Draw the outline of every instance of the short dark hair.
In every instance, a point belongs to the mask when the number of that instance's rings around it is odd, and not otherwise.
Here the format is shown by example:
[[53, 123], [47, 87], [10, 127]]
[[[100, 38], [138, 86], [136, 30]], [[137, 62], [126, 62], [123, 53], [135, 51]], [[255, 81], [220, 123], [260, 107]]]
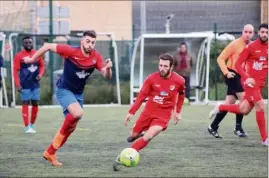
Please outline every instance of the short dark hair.
[[174, 65], [174, 58], [168, 53], [164, 53], [160, 55], [159, 58], [160, 59], [164, 60], [168, 60], [170, 62], [170, 66]]
[[26, 39], [31, 39], [33, 38], [29, 36], [25, 36], [22, 38], [22, 42], [23, 41]]
[[185, 42], [181, 42], [179, 45], [179, 47], [183, 45], [185, 45], [187, 48], [187, 44]]
[[259, 26], [259, 31], [261, 28], [265, 28], [268, 29], [268, 24], [267, 23], [263, 23]]
[[97, 33], [93, 30], [87, 30], [89, 31], [84, 31], [83, 33], [83, 37], [88, 36], [94, 38], [98, 37], [97, 36]]

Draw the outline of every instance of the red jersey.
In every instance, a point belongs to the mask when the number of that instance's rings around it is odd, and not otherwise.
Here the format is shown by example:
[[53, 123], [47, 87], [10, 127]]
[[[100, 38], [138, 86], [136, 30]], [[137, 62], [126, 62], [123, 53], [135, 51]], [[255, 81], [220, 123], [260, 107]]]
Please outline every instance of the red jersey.
[[262, 43], [259, 38], [246, 47], [240, 55], [239, 58], [236, 63], [236, 69], [244, 81], [248, 78], [252, 78], [255, 80], [256, 86], [260, 87], [264, 87], [265, 85], [266, 80], [268, 71], [268, 43]]
[[[38, 75], [42, 77], [45, 71], [45, 65], [43, 60], [41, 56], [36, 62], [29, 64], [24, 63], [23, 58], [26, 57], [32, 57], [33, 55], [36, 51], [34, 50], [32, 50], [29, 52], [25, 50], [23, 50], [21, 51], [15, 55], [14, 59], [13, 72], [14, 80], [15, 84], [17, 87], [20, 86], [24, 89], [40, 88], [40, 82], [36, 78]], [[19, 70], [19, 74], [18, 72]]]
[[176, 109], [178, 113], [180, 112], [184, 99], [185, 82], [184, 78], [177, 74], [173, 72], [172, 72], [170, 77], [166, 79], [160, 76], [159, 72], [155, 72], [155, 73], [149, 75], [147, 79], [145, 81], [140, 93], [139, 93], [135, 102], [131, 107], [129, 111], [130, 114], [135, 114], [136, 112], [139, 108], [144, 100], [148, 97], [148, 100], [145, 107], [144, 111], [146, 111], [156, 115], [171, 115], [171, 112], [174, 108], [177, 101], [177, 107]]

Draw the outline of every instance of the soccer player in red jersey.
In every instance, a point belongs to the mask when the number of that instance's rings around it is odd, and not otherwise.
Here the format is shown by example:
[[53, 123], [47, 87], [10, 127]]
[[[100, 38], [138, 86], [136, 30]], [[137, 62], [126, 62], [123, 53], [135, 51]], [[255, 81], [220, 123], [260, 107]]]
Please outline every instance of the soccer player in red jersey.
[[268, 71], [268, 24], [260, 24], [258, 34], [259, 38], [246, 47], [241, 54], [235, 65], [236, 69], [240, 75], [245, 90], [245, 94], [244, 99], [240, 104], [218, 104], [210, 113], [210, 117], [214, 117], [218, 112], [226, 111], [238, 114], [239, 113], [246, 115], [255, 107], [256, 111], [256, 119], [263, 145], [268, 146], [268, 140], [266, 131], [265, 110], [265, 104], [262, 97], [261, 93], [262, 89], [265, 85]]
[[[25, 133], [36, 133], [36, 132], [33, 126], [36, 120], [38, 112], [38, 105], [40, 98], [40, 80], [43, 75], [45, 71], [45, 65], [43, 60], [41, 56], [39, 57], [37, 61], [31, 64], [28, 64], [23, 61], [23, 58], [28, 57], [32, 57], [36, 51], [33, 48], [33, 38], [27, 36], [22, 39], [24, 49], [15, 55], [14, 59], [13, 72], [14, 79], [17, 90], [21, 94], [22, 106], [22, 115], [25, 127]], [[30, 104], [32, 105], [30, 123], [28, 116], [28, 107]]]
[[94, 49], [97, 35], [95, 31], [91, 30], [89, 31], [85, 31], [81, 40], [81, 43], [79, 47], [72, 47], [68, 45], [47, 43], [35, 53], [35, 55], [31, 58], [25, 58], [25, 61], [28, 63], [34, 62], [38, 57], [42, 55], [49, 50], [57, 53], [65, 59], [64, 64], [64, 69], [63, 74], [60, 78], [57, 83], [56, 93], [56, 97], [62, 107], [65, 118], [63, 124], [55, 136], [52, 142], [43, 154], [43, 157], [50, 162], [53, 166], [57, 167], [61, 167], [63, 165], [57, 159], [56, 155], [56, 151], [66, 142], [68, 138], [75, 129], [78, 122], [83, 114], [83, 93], [86, 81], [95, 69], [99, 70], [104, 77], [104, 78], [109, 79], [112, 77], [112, 63], [110, 59], [107, 59], [105, 64], [102, 57], [100, 53]]
[[[128, 142], [136, 141], [130, 146], [139, 152], [142, 149], [156, 136], [162, 131], [166, 130], [173, 111], [176, 105], [176, 111], [174, 117], [174, 124], [177, 124], [181, 117], [181, 110], [184, 99], [185, 82], [184, 78], [177, 74], [171, 71], [173, 66], [174, 61], [172, 56], [166, 53], [159, 56], [159, 72], [156, 72], [149, 75], [145, 81], [141, 90], [134, 103], [129, 110], [124, 122], [125, 126], [130, 121], [141, 105], [148, 96], [148, 100], [144, 109], [137, 120], [131, 131], [130, 135], [127, 139]], [[143, 131], [146, 131], [146, 134], [142, 134]], [[117, 161], [119, 161], [119, 157], [118, 155]]]

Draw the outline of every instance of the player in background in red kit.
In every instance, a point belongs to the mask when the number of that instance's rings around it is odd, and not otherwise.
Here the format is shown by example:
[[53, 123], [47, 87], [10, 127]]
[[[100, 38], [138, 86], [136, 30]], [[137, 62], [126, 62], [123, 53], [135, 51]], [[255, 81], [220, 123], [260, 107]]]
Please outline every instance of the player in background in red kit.
[[[166, 53], [159, 56], [159, 72], [156, 72], [149, 75], [145, 81], [141, 90], [135, 102], [131, 107], [124, 121], [125, 127], [132, 118], [140, 107], [144, 100], [148, 97], [148, 100], [145, 107], [143, 111], [140, 115], [132, 129], [130, 135], [127, 139], [128, 142], [136, 141], [130, 146], [139, 152], [142, 149], [156, 136], [162, 131], [166, 130], [173, 111], [175, 108], [176, 110], [174, 117], [174, 124], [177, 124], [181, 117], [181, 110], [184, 99], [185, 82], [184, 78], [177, 74], [171, 71], [172, 70], [174, 61], [172, 56]], [[142, 134], [143, 131], [146, 131], [146, 134]], [[119, 156], [116, 160], [119, 161]]]
[[268, 140], [266, 131], [265, 110], [265, 104], [262, 97], [261, 93], [262, 89], [265, 85], [268, 71], [268, 24], [261, 24], [259, 27], [258, 36], [260, 37], [244, 49], [236, 63], [235, 67], [238, 72], [242, 78], [241, 79], [243, 85], [245, 90], [245, 94], [244, 99], [240, 104], [218, 104], [210, 113], [211, 118], [215, 116], [219, 112], [226, 111], [238, 114], [241, 113], [245, 115], [251, 112], [254, 106], [256, 110], [256, 119], [263, 145], [268, 146]]
[[[27, 36], [22, 39], [24, 49], [15, 55], [14, 59], [13, 74], [16, 88], [18, 92], [20, 92], [22, 104], [22, 115], [25, 127], [25, 133], [36, 133], [36, 132], [33, 126], [36, 120], [38, 112], [38, 105], [40, 98], [40, 80], [43, 75], [45, 71], [45, 65], [41, 56], [38, 60], [31, 64], [26, 64], [23, 58], [28, 57], [32, 57], [36, 51], [33, 48], [33, 40], [31, 37]], [[32, 105], [30, 121], [29, 123], [28, 111], [28, 107], [30, 104]]]

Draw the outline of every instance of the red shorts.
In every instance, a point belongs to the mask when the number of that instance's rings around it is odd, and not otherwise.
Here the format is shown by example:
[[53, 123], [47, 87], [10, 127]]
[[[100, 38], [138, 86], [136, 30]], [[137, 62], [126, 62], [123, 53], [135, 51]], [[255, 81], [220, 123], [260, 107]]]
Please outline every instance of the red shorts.
[[133, 129], [133, 132], [140, 133], [144, 131], [146, 131], [152, 126], [159, 126], [163, 127], [163, 131], [166, 130], [170, 119], [170, 115], [169, 117], [167, 116], [159, 117], [161, 116], [153, 116], [148, 114], [142, 113], [141, 114], [138, 119], [137, 119], [135, 124], [132, 129]]
[[259, 87], [250, 87], [246, 86], [244, 87], [245, 91], [245, 94], [244, 99], [245, 99], [251, 104], [253, 104], [263, 99], [261, 93], [261, 88]]

